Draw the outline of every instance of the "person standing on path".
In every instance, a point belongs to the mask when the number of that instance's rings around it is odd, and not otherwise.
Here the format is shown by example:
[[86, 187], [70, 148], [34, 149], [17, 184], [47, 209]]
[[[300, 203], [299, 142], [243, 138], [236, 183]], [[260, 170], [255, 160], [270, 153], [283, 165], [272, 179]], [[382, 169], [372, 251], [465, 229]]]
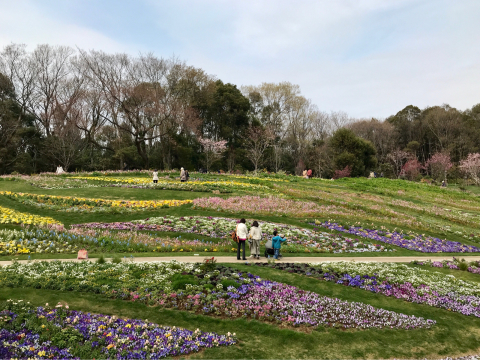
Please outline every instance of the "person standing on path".
[[181, 182], [185, 182], [187, 180], [186, 175], [186, 173], [183, 167], [181, 167], [180, 178]]
[[158, 183], [158, 171], [156, 168], [153, 173], [153, 183], [156, 183], [154, 184]]
[[277, 236], [277, 232], [276, 229], [273, 233], [274, 237], [272, 239], [272, 243], [274, 250], [274, 257], [277, 261], [278, 260], [280, 253], [281, 243], [286, 241], [286, 238], [284, 238], [283, 234], [281, 234]]
[[252, 257], [256, 259], [260, 259], [260, 243], [262, 236], [262, 232], [258, 222], [254, 221], [250, 230], [249, 235], [249, 239], [250, 237], [252, 241], [251, 244], [251, 250], [250, 248], [251, 256], [249, 257]]
[[245, 226], [246, 221], [243, 217], [237, 225], [236, 231], [238, 240], [237, 253], [237, 260], [241, 260], [240, 257], [240, 249], [242, 246], [243, 256], [243, 260], [246, 260], [245, 247], [245, 243], [248, 236], [248, 230], [246, 224]]

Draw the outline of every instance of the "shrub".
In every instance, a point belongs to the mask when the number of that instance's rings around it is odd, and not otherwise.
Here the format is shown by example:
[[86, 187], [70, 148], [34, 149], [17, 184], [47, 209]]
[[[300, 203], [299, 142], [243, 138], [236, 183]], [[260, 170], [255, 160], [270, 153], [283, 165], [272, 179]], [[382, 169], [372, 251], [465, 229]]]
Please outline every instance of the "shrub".
[[222, 280], [221, 283], [224, 289], [226, 289], [230, 286], [235, 286], [233, 287], [238, 288], [242, 285], [233, 280]]
[[198, 280], [195, 276], [191, 275], [187, 275], [175, 274], [172, 278], [172, 288], [175, 290], [184, 290], [186, 289], [186, 285], [190, 284], [193, 285], [198, 285]]
[[122, 259], [120, 257], [116, 256], [113, 258], [112, 258], [111, 262], [116, 264], [121, 263]]
[[104, 257], [103, 256], [102, 254], [97, 260], [96, 262], [99, 264], [103, 264], [107, 262], [106, 261]]
[[200, 266], [200, 269], [205, 272], [209, 272], [215, 270], [216, 268], [216, 261], [214, 257], [210, 257], [212, 258], [205, 258]]

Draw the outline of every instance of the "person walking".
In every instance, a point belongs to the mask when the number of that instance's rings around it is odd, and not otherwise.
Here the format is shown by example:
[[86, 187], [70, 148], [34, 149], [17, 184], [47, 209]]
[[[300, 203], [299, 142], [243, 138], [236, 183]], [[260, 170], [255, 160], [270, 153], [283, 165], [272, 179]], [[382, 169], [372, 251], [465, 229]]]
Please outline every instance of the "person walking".
[[158, 182], [158, 171], [156, 168], [153, 173], [153, 183], [157, 184]]
[[280, 254], [281, 244], [281, 243], [286, 241], [286, 238], [284, 238], [283, 234], [276, 235], [278, 234], [276, 230], [273, 233], [274, 237], [272, 239], [272, 243], [274, 250], [274, 256], [275, 260], [278, 260]]
[[240, 257], [240, 250], [242, 246], [243, 256], [243, 260], [246, 260], [245, 247], [245, 243], [248, 236], [248, 230], [246, 224], [245, 226], [246, 221], [243, 217], [237, 225], [236, 231], [238, 240], [237, 253], [237, 260], [241, 260]]
[[186, 173], [183, 167], [181, 167], [180, 176], [180, 178], [181, 182], [185, 182], [187, 180], [186, 175]]
[[250, 257], [252, 257], [256, 259], [260, 259], [260, 243], [262, 236], [262, 232], [258, 222], [254, 221], [251, 228], [250, 227], [249, 237], [251, 240], [251, 247], [250, 251], [251, 253]]

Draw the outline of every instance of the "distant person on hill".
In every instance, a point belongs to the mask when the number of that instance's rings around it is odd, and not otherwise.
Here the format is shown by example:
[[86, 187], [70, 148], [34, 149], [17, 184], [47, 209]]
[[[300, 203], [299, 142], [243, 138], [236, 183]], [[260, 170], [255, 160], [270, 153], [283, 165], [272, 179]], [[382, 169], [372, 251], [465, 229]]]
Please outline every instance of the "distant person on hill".
[[238, 239], [237, 254], [237, 260], [241, 260], [240, 257], [240, 250], [242, 246], [243, 256], [243, 260], [246, 260], [245, 247], [245, 243], [248, 236], [248, 230], [246, 224], [245, 226], [246, 221], [243, 217], [237, 225], [236, 231]]
[[188, 170], [185, 170], [186, 180], [187, 182], [189, 179], [189, 174]]
[[254, 221], [251, 228], [250, 227], [249, 237], [251, 240], [251, 247], [250, 249], [251, 255], [249, 256], [257, 259], [260, 259], [260, 243], [262, 236], [262, 231], [257, 221]]
[[183, 167], [181, 167], [180, 176], [180, 178], [181, 182], [185, 182], [187, 180], [185, 171]]
[[445, 180], [443, 180], [441, 186], [442, 187], [446, 187], [447, 186]]
[[304, 178], [308, 178], [307, 174], [307, 170], [305, 169], [302, 174], [303, 179]]
[[276, 230], [273, 233], [274, 237], [272, 239], [272, 243], [274, 250], [274, 257], [277, 261], [280, 255], [281, 243], [286, 241], [286, 238], [284, 238], [283, 234], [277, 235], [278, 234]]
[[310, 168], [307, 172], [307, 179], [312, 177], [312, 171]]
[[153, 173], [153, 183], [156, 183], [154, 184], [158, 183], [158, 171], [156, 168]]
[[56, 174], [60, 174], [64, 173], [63, 167], [59, 165], [58, 167], [57, 165]]

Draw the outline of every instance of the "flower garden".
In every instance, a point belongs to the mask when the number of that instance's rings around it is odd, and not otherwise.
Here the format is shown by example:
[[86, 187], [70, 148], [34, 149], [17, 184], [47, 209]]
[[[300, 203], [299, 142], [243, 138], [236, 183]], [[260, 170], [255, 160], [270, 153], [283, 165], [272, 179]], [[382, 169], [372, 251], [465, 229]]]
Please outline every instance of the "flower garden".
[[[382, 179], [307, 180], [283, 175], [192, 174], [189, 182], [180, 183], [177, 172], [161, 172], [158, 184], [152, 184], [150, 171], [116, 172], [112, 171], [57, 175], [51, 174], [0, 177], [0, 261], [7, 261], [0, 268], [0, 358], [83, 358], [165, 358], [188, 356], [199, 358], [348, 358], [471, 358], [480, 351], [480, 197], [454, 189], [439, 189], [429, 185]], [[268, 259], [236, 261], [236, 246], [230, 235], [243, 216], [249, 229], [255, 219], [262, 228], [261, 255], [275, 230], [286, 237], [281, 249], [283, 261]], [[90, 261], [70, 261], [80, 250], [87, 250]], [[167, 256], [178, 260], [161, 261]]]

